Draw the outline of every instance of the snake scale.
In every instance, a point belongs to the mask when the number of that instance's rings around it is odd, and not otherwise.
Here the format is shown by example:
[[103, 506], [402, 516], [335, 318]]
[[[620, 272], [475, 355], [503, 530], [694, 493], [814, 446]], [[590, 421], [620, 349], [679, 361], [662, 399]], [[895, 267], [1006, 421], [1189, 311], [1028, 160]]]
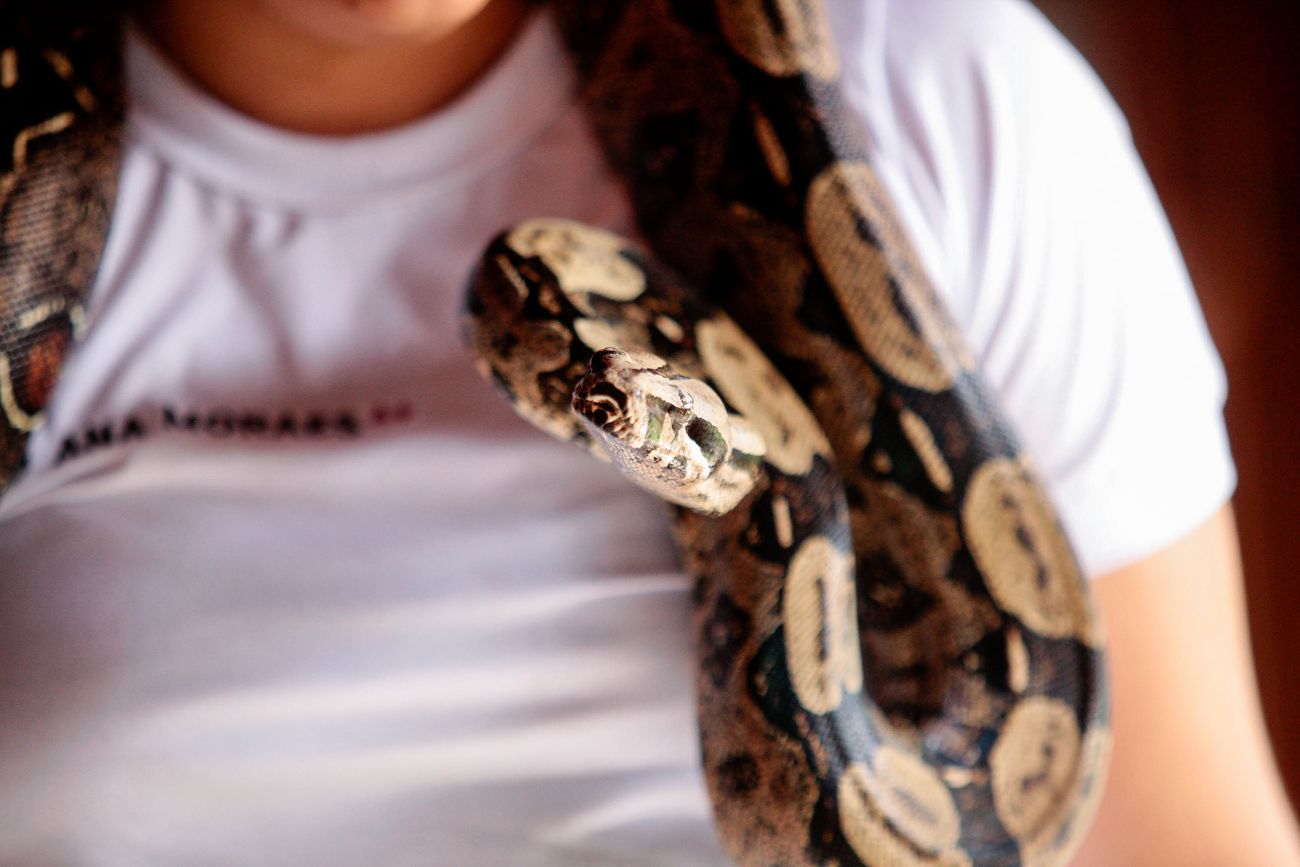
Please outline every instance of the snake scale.
[[[1066, 862], [1096, 807], [1109, 745], [1101, 630], [1084, 581], [1051, 506], [921, 267], [839, 101], [835, 55], [824, 10], [816, 0], [556, 0], [551, 4], [583, 81], [583, 103], [612, 168], [625, 179], [643, 236], [666, 266], [602, 231], [541, 219], [513, 228], [491, 244], [472, 285], [470, 331], [482, 365], [527, 418], [590, 449], [610, 431], [632, 439], [613, 447], [615, 460], [679, 491], [676, 516], [684, 560], [695, 577], [701, 753], [721, 838], [743, 865], [1046, 865]], [[82, 310], [110, 223], [121, 136], [120, 11], [112, 4], [71, 2], [50, 6], [0, 0], [0, 403], [0, 486], [15, 476], [66, 353], [87, 326]]]

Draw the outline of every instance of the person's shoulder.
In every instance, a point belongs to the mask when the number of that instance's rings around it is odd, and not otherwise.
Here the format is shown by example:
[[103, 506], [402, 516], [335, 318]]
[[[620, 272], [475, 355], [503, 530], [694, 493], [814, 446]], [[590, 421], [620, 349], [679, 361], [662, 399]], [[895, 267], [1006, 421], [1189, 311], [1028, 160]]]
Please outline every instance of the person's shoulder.
[[1047, 36], [1054, 32], [1042, 14], [1029, 0], [867, 0], [885, 7], [888, 20], [902, 33], [909, 33], [921, 41], [929, 39], [956, 45], [979, 46], [1002, 41], [1012, 41], [1027, 34]]
[[1127, 126], [1106, 89], [1088, 63], [1037, 7], [1026, 0], [864, 0], [831, 0], [841, 4], [862, 3], [869, 11], [867, 29], [878, 31], [863, 38], [877, 40], [878, 58], [870, 57], [871, 51], [853, 52], [861, 63], [885, 62], [885, 73], [896, 96], [914, 92], [924, 99], [937, 97], [949, 105], [975, 104], [984, 112], [998, 112], [1002, 116], [983, 120], [1040, 122], [1044, 117], [1084, 117], [1112, 125]]
[[972, 63], [1000, 65], [1042, 62], [1087, 68], [1070, 44], [1040, 11], [1027, 0], [871, 0], [880, 4], [888, 48], [896, 61], [907, 61], [918, 68], [967, 67]]
[[1028, 0], [829, 0], [843, 46], [845, 98], [864, 126], [872, 159], [888, 182], [924, 260], [978, 357], [986, 378], [1049, 486], [1090, 575], [1148, 555], [1196, 527], [1226, 500], [1236, 480], [1222, 425], [1223, 372], [1201, 318], [1185, 267], [1121, 112], [1085, 59]]

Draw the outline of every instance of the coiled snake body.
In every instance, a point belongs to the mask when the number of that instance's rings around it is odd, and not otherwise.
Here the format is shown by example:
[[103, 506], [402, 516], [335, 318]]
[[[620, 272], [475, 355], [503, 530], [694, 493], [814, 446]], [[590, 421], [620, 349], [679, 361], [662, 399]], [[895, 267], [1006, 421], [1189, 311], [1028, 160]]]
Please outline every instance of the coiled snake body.
[[[626, 180], [643, 236], [683, 279], [605, 233], [537, 220], [508, 232], [489, 249], [475, 281], [469, 311], [481, 364], [527, 418], [587, 447], [610, 434], [613, 459], [702, 514], [679, 507], [677, 524], [687, 567], [697, 576], [696, 625], [702, 752], [722, 839], [744, 865], [1046, 865], [1067, 860], [1099, 797], [1108, 741], [1100, 631], [1084, 584], [1052, 509], [913, 254], [836, 94], [838, 62], [817, 0], [552, 0], [583, 82], [585, 107], [612, 167]], [[118, 6], [75, 0], [51, 6], [0, 0], [0, 134], [6, 136], [0, 186], [0, 486], [14, 477], [70, 344], [85, 330], [82, 312], [110, 223], [123, 123]]]
[[[608, 233], [559, 221], [530, 221], [502, 234], [485, 253], [470, 292], [471, 340], [484, 371], [535, 425], [614, 460], [641, 483], [678, 504], [677, 530], [687, 567], [696, 575], [698, 695], [703, 759], [721, 835], [737, 862], [747, 865], [999, 865], [1060, 863], [1069, 857], [1096, 805], [1108, 744], [1099, 624], [1070, 547], [1027, 460], [994, 408], [972, 359], [907, 244], [875, 174], [838, 116], [835, 57], [818, 7], [798, 0], [722, 2], [700, 9], [659, 0], [642, 4], [559, 4], [560, 17], [587, 75], [587, 104], [613, 165], [628, 179], [641, 226], [653, 247], [711, 297], [692, 295], [682, 279]], [[762, 352], [713, 303], [741, 321]]]

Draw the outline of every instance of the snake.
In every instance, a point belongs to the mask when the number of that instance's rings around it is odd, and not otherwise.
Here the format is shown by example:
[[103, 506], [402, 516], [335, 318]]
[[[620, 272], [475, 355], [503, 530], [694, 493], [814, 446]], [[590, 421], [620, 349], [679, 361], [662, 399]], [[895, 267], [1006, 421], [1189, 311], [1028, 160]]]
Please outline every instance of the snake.
[[694, 578], [696, 686], [702, 760], [721, 840], [741, 865], [1050, 865], [1068, 861], [1095, 810], [1110, 744], [1101, 625], [1082, 573], [1048, 495], [909, 243], [879, 177], [849, 123], [836, 86], [839, 66], [824, 8], [802, 0], [726, 0], [702, 5], [645, 0], [626, 4], [558, 3], [559, 21], [585, 75], [583, 97], [609, 161], [626, 180], [649, 252], [599, 227], [535, 218], [512, 227], [488, 244], [468, 288], [467, 334], [480, 368], [527, 421], [612, 463], [636, 483], [670, 502], [683, 563]]
[[[552, 0], [548, 5], [577, 71], [581, 103], [610, 168], [623, 180], [636, 218], [637, 240], [563, 220], [532, 218], [490, 240], [469, 284], [465, 332], [480, 368], [529, 422], [608, 461], [669, 502], [684, 567], [692, 576], [700, 755], [720, 839], [735, 863], [751, 867], [1065, 864], [1080, 843], [1100, 799], [1111, 745], [1103, 631], [1095, 603], [1048, 494], [912, 246], [840, 92], [841, 67], [823, 0]], [[26, 439], [40, 424], [63, 362], [92, 325], [85, 311], [111, 221], [125, 117], [121, 72], [123, 4], [69, 0], [48, 4], [0, 0], [0, 490], [22, 471]]]

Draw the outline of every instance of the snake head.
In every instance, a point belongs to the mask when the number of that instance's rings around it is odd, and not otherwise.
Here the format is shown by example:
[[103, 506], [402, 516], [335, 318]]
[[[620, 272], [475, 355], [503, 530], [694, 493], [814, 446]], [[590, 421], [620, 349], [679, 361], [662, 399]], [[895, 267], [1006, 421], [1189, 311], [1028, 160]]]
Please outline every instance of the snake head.
[[587, 430], [603, 446], [618, 467], [636, 483], [673, 502], [701, 509], [701, 502], [718, 497], [732, 504], [752, 486], [753, 469], [745, 470], [751, 481], [738, 492], [734, 464], [745, 457], [733, 449], [733, 425], [747, 426], [745, 422], [729, 414], [721, 398], [707, 383], [678, 374], [658, 355], [607, 348], [594, 353], [586, 373], [574, 388], [572, 406]]

